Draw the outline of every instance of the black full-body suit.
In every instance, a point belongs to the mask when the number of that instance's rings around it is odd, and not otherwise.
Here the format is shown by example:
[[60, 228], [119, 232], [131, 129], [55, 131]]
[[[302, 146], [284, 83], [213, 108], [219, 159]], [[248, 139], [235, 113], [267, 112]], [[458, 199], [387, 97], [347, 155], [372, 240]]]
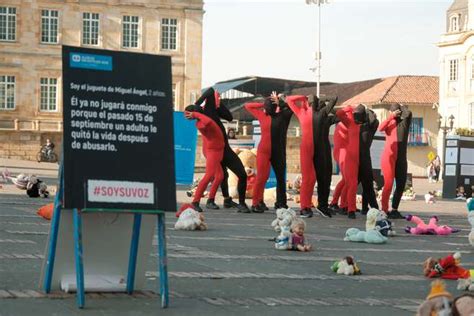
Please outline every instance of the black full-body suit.
[[289, 124], [293, 113], [286, 103], [280, 99], [279, 105], [279, 112], [276, 114], [275, 107], [267, 101], [265, 109], [273, 108], [269, 112], [271, 119], [271, 162], [277, 181], [276, 193], [277, 199], [275, 204], [275, 208], [287, 207], [286, 186], [286, 180], [285, 176], [286, 168], [286, 155], [287, 133]]
[[330, 193], [330, 188], [332, 176], [332, 162], [331, 147], [329, 139], [329, 133], [330, 127], [338, 121], [337, 117], [332, 112], [338, 98], [329, 100], [318, 100], [318, 98], [313, 95], [312, 109], [313, 107], [313, 138], [315, 151], [314, 160], [314, 164], [316, 172], [318, 201], [318, 208], [326, 209], [328, 206], [328, 201]]
[[373, 173], [372, 168], [370, 148], [372, 144], [374, 136], [377, 130], [379, 123], [375, 113], [371, 109], [366, 109], [366, 121], [360, 125], [359, 159], [359, 181], [362, 185], [363, 191], [362, 212], [365, 213], [368, 211], [368, 205], [373, 208], [378, 208], [378, 205], [373, 185]]
[[224, 198], [229, 198], [228, 181], [228, 176], [227, 167], [238, 177], [238, 186], [237, 186], [239, 197], [239, 203], [243, 205], [245, 204], [245, 196], [247, 184], [247, 175], [244, 167], [241, 161], [235, 152], [231, 148], [228, 142], [228, 138], [223, 123], [221, 122], [221, 118], [231, 122], [233, 118], [231, 112], [224, 106], [220, 104], [217, 108], [216, 91], [211, 87], [205, 91], [201, 97], [195, 102], [195, 105], [199, 106], [206, 100], [203, 113], [213, 119], [221, 129], [224, 136], [225, 144], [224, 153], [222, 161], [222, 166], [224, 174], [224, 178], [221, 184], [221, 190]]

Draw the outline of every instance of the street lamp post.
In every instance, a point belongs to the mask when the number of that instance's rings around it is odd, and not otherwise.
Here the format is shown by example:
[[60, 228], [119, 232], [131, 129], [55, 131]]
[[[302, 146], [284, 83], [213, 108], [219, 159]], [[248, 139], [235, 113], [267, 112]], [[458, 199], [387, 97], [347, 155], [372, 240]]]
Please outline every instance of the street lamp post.
[[329, 0], [306, 0], [306, 4], [310, 5], [312, 4], [316, 4], [317, 6], [317, 13], [318, 17], [317, 19], [318, 23], [317, 36], [317, 50], [315, 54], [316, 64], [316, 69], [315, 67], [317, 82], [316, 96], [319, 98], [320, 96], [320, 92], [321, 70], [321, 4], [328, 3], [329, 3]]
[[447, 133], [448, 131], [452, 131], [454, 124], [454, 120], [455, 118], [452, 114], [448, 117], [444, 117], [440, 115], [439, 114], [438, 123], [439, 129], [443, 131], [443, 161], [442, 159], [443, 165], [443, 176], [445, 172], [444, 168], [445, 164], [446, 152], [446, 139]]

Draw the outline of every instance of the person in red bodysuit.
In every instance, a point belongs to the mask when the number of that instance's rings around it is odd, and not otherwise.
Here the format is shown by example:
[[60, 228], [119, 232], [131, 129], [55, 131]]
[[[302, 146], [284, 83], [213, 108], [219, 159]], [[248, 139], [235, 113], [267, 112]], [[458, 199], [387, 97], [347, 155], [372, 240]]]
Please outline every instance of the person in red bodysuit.
[[[345, 184], [344, 177], [344, 165], [346, 157], [346, 148], [348, 141], [348, 131], [346, 126], [342, 123], [337, 123], [334, 134], [334, 145], [333, 156], [335, 160], [339, 165], [340, 171], [342, 178], [338, 183], [333, 194], [333, 198], [331, 203], [330, 208], [335, 212], [341, 209], [347, 211], [347, 204], [346, 195], [344, 191]], [[339, 199], [341, 200], [339, 204]]]
[[[407, 176], [407, 147], [409, 130], [411, 122], [412, 114], [406, 107], [399, 104], [393, 104], [390, 109], [390, 116], [379, 126], [379, 130], [385, 132], [386, 136], [385, 146], [381, 158], [381, 167], [384, 179], [384, 185], [382, 193], [382, 210], [388, 214], [388, 218], [395, 219], [400, 219], [405, 218], [398, 211], [398, 207], [405, 187]], [[388, 206], [391, 193], [393, 186], [394, 178], [396, 182], [396, 187], [392, 201], [392, 211], [388, 213]]]
[[261, 138], [257, 150], [257, 173], [256, 182], [253, 189], [252, 206], [251, 210], [254, 212], [263, 212], [265, 208], [263, 200], [263, 196], [265, 184], [268, 179], [270, 173], [271, 159], [271, 118], [264, 110], [264, 103], [246, 103], [244, 108], [248, 111], [259, 121], [261, 130]]
[[314, 166], [314, 152], [313, 129], [313, 111], [309, 104], [306, 96], [297, 96], [287, 96], [286, 101], [293, 112], [298, 117], [302, 132], [300, 150], [300, 159], [302, 178], [302, 182], [300, 192], [300, 202], [301, 208], [300, 215], [304, 217], [312, 217], [313, 213], [311, 209], [312, 205], [312, 196], [316, 179], [316, 172]]
[[204, 191], [212, 180], [211, 188], [209, 194], [209, 199], [214, 199], [218, 188], [224, 177], [223, 170], [221, 166], [221, 162], [223, 158], [225, 143], [221, 129], [212, 119], [205, 115], [196, 111], [194, 111], [196, 107], [190, 106], [186, 108], [185, 115], [186, 119], [197, 119], [196, 126], [199, 130], [203, 138], [203, 153], [206, 158], [205, 174], [199, 183], [192, 204], [197, 211], [202, 212], [202, 210], [199, 203]]
[[343, 171], [344, 183], [343, 195], [345, 193], [345, 198], [347, 201], [348, 217], [352, 219], [356, 218], [355, 214], [357, 210], [356, 203], [356, 198], [358, 182], [359, 156], [360, 125], [366, 121], [366, 113], [365, 108], [362, 104], [354, 108], [350, 106], [348, 106], [337, 111], [336, 114], [342, 123], [346, 126], [348, 133], [346, 152], [346, 156], [343, 160]]

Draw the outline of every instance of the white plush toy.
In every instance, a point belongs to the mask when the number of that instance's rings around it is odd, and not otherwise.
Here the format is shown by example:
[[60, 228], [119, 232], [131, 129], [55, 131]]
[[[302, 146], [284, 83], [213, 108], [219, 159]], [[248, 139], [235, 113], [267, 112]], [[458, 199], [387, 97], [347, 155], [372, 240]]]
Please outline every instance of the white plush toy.
[[175, 230], [207, 230], [207, 225], [204, 220], [204, 216], [200, 213], [195, 210], [191, 207], [188, 207], [179, 211], [178, 219], [175, 225]]
[[375, 229], [376, 223], [378, 221], [386, 218], [384, 213], [375, 208], [371, 208], [367, 213], [366, 218], [366, 231], [368, 231], [374, 229]]
[[331, 267], [332, 270], [338, 274], [351, 275], [356, 275], [361, 274], [360, 270], [356, 263], [355, 262], [353, 257], [349, 256], [347, 256], [340, 261], [336, 261]]
[[460, 290], [474, 292], [474, 274], [473, 276], [474, 270], [471, 270], [469, 278], [465, 279], [460, 278], [458, 281], [457, 289]]
[[275, 231], [280, 232], [279, 236], [275, 240], [275, 248], [279, 250], [286, 250], [291, 249], [291, 226], [294, 220], [297, 218], [294, 210], [281, 208], [276, 211], [277, 217], [271, 224]]
[[291, 225], [294, 219], [296, 219], [296, 212], [290, 208], [289, 209], [279, 208], [281, 209], [277, 209], [276, 213], [277, 217], [271, 224], [271, 225], [275, 230], [277, 232], [281, 232], [283, 226], [284, 227], [291, 227]]
[[470, 245], [473, 246], [474, 246], [474, 200], [473, 198], [469, 198], [467, 201], [468, 216], [468, 220], [471, 226], [471, 230], [468, 237]]

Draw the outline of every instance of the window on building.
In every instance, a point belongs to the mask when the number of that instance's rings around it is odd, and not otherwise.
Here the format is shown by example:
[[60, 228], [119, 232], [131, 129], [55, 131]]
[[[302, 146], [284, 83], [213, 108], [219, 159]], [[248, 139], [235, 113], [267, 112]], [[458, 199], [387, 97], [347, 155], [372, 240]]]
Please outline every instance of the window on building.
[[137, 16], [123, 16], [123, 30], [122, 39], [123, 47], [128, 48], [138, 48], [139, 46], [139, 17]]
[[40, 111], [57, 111], [57, 78], [40, 78]]
[[11, 110], [15, 109], [15, 77], [13, 76], [0, 76], [0, 110]]
[[43, 43], [54, 44], [58, 43], [58, 38], [59, 12], [56, 10], [41, 10], [41, 42]]
[[459, 63], [457, 59], [455, 59], [449, 61], [449, 80], [452, 81], [457, 81], [458, 79], [458, 63]]
[[0, 41], [16, 41], [16, 8], [12, 7], [8, 7], [0, 6]]
[[426, 136], [424, 132], [423, 123], [423, 118], [412, 118], [408, 139], [408, 144], [412, 146], [420, 146], [427, 145], [428, 141]]
[[83, 32], [82, 41], [83, 45], [98, 45], [99, 43], [99, 14], [97, 13], [84, 12], [83, 15]]
[[457, 32], [459, 31], [460, 17], [459, 15], [455, 15], [450, 18], [450, 31], [453, 32]]
[[178, 21], [177, 19], [169, 18], [163, 18], [162, 20], [161, 31], [161, 48], [164, 50], [177, 50], [178, 25]]

